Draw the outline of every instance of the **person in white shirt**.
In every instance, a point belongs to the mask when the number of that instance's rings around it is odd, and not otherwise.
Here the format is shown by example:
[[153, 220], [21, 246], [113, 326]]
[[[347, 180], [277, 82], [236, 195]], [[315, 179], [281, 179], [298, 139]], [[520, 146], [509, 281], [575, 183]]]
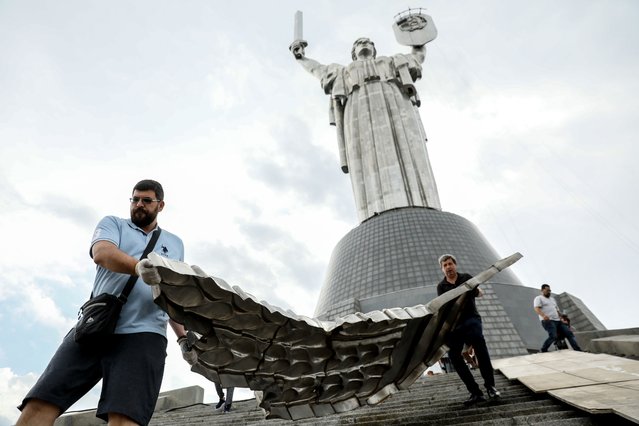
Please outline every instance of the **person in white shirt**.
[[535, 311], [539, 316], [542, 326], [548, 333], [548, 337], [544, 342], [541, 348], [541, 352], [547, 352], [550, 345], [557, 340], [558, 331], [569, 340], [570, 344], [574, 350], [581, 351], [570, 328], [560, 321], [561, 314], [555, 300], [551, 295], [551, 289], [548, 283], [541, 286], [541, 295], [534, 298], [533, 306]]

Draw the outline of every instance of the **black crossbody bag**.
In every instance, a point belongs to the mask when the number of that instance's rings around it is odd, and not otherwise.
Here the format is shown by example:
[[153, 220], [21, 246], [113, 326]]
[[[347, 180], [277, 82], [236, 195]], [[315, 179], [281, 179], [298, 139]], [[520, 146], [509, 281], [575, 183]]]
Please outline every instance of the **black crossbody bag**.
[[[123, 306], [127, 301], [129, 295], [138, 278], [137, 276], [131, 275], [125, 287], [119, 296], [106, 293], [93, 297], [93, 292], [91, 298], [80, 308], [78, 316], [78, 321], [75, 327], [74, 335], [74, 339], [77, 343], [86, 344], [93, 344], [98, 343], [106, 337], [113, 334]], [[153, 234], [142, 255], [140, 260], [144, 259], [153, 249], [158, 239], [161, 231], [159, 227]]]

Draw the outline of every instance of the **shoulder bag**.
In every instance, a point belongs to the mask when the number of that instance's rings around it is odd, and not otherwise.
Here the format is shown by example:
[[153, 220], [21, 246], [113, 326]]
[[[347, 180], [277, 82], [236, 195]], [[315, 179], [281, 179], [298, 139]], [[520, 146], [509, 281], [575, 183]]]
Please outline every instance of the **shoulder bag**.
[[[121, 294], [117, 296], [108, 293], [104, 293], [94, 297], [92, 292], [91, 298], [80, 308], [78, 316], [78, 321], [75, 327], [74, 338], [77, 343], [86, 344], [95, 344], [109, 335], [113, 334], [123, 306], [126, 302], [130, 293], [138, 278], [138, 277], [132, 274]], [[153, 249], [158, 239], [161, 231], [159, 227], [153, 234], [140, 259], [144, 259]]]

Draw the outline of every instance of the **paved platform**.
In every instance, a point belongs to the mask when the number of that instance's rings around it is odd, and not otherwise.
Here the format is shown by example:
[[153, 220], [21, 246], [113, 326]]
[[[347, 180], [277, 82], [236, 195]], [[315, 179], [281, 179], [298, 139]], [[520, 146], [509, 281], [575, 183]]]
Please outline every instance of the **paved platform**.
[[561, 401], [592, 414], [613, 413], [639, 424], [639, 361], [606, 354], [596, 354], [566, 350], [510, 358], [499, 359], [493, 362], [494, 368], [512, 380], [517, 380], [536, 393], [546, 393]]

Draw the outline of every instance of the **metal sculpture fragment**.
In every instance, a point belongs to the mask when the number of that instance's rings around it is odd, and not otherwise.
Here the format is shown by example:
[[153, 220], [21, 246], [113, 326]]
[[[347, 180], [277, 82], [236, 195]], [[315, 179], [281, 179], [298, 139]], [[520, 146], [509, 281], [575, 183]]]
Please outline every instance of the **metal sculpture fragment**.
[[163, 281], [152, 289], [155, 300], [173, 319], [202, 336], [194, 344], [199, 359], [191, 370], [225, 387], [245, 387], [261, 392], [260, 404], [269, 418], [297, 419], [322, 416], [351, 410], [365, 404], [376, 405], [399, 390], [407, 388], [431, 365], [438, 361], [447, 349], [444, 344], [447, 333], [454, 327], [469, 292], [522, 257], [517, 253], [499, 261], [456, 289], [434, 299], [425, 305], [351, 314], [333, 321], [322, 321], [282, 310], [256, 298], [219, 278], [207, 275], [200, 268], [151, 253], [149, 258], [159, 271]]

